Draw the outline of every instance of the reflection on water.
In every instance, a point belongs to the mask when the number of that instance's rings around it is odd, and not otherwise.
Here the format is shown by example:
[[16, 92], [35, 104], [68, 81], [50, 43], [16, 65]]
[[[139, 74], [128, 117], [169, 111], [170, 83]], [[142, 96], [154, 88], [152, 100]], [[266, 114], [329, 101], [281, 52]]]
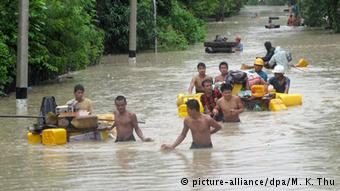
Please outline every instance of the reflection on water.
[[[232, 39], [237, 35], [241, 35], [245, 48], [244, 52], [232, 54], [206, 54], [202, 44], [193, 45], [189, 50], [160, 53], [142, 53], [137, 56], [137, 63], [133, 65], [127, 63], [127, 55], [107, 56], [102, 59], [102, 64], [75, 73], [73, 79], [68, 79], [59, 83], [33, 87], [28, 96], [28, 114], [38, 114], [41, 98], [48, 95], [55, 95], [58, 105], [63, 104], [72, 97], [74, 84], [79, 83], [84, 84], [86, 96], [94, 101], [94, 113], [108, 113], [113, 111], [114, 107], [113, 103], [116, 96], [121, 94], [127, 97], [128, 109], [135, 112], [140, 120], [146, 121], [146, 124], [140, 124], [144, 134], [156, 141], [149, 143], [142, 142], [115, 144], [113, 140], [102, 142], [90, 141], [51, 147], [27, 144], [25, 127], [36, 121], [32, 119], [1, 119], [0, 154], [0, 186], [8, 190], [194, 190], [191, 185], [184, 186], [180, 184], [181, 178], [227, 178], [240, 177], [247, 178], [285, 177], [312, 178], [322, 177], [335, 179], [336, 187], [307, 186], [279, 187], [278, 190], [324, 190], [329, 189], [338, 190], [340, 153], [339, 130], [340, 103], [339, 94], [340, 71], [338, 67], [340, 62], [340, 35], [323, 31], [311, 30], [300, 27], [285, 27], [285, 14], [281, 11], [286, 7], [246, 7], [239, 16], [228, 19], [224, 22], [212, 23], [207, 26], [207, 40], [213, 39], [217, 33]], [[224, 60], [228, 62], [230, 69], [238, 69], [242, 63], [251, 64], [256, 56], [261, 56], [265, 54], [263, 43], [268, 40], [291, 52], [293, 56], [293, 63], [297, 63], [300, 58], [305, 58], [310, 62], [310, 66], [302, 71], [293, 69], [286, 74], [291, 80], [291, 93], [301, 93], [303, 97], [303, 105], [279, 112], [244, 112], [240, 116], [242, 122], [237, 124], [223, 124], [223, 130], [211, 136], [214, 149], [190, 150], [191, 134], [172, 152], [160, 152], [161, 143], [172, 143], [181, 131], [183, 121], [177, 117], [176, 94], [186, 91], [190, 80], [196, 73], [196, 66], [199, 61], [207, 63], [207, 74], [213, 76], [218, 74], [218, 63]], [[0, 114], [15, 114], [15, 94], [9, 97], [0, 99]], [[266, 188], [262, 187], [198, 187], [197, 190], [227, 189], [240, 190], [273, 190], [273, 187]], [[264, 27], [268, 20], [268, 16], [281, 16], [277, 23], [283, 26], [278, 29], [269, 30]], [[256, 13], [260, 14], [258, 19], [250, 18]]]

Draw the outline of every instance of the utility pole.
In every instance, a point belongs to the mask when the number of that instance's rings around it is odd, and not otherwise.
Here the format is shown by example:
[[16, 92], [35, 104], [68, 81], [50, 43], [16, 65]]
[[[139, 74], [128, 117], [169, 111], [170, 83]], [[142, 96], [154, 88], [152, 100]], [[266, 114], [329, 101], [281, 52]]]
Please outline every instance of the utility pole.
[[154, 16], [154, 39], [155, 53], [157, 53], [157, 5], [156, 0], [153, 0]]
[[19, 27], [18, 25], [19, 31], [17, 45], [17, 50], [16, 81], [16, 100], [17, 112], [26, 112], [27, 110], [27, 96], [28, 74], [28, 39], [29, 5], [29, 0], [19, 0]]
[[129, 63], [135, 63], [136, 61], [136, 36], [137, 18], [137, 0], [130, 0], [130, 18], [129, 43]]

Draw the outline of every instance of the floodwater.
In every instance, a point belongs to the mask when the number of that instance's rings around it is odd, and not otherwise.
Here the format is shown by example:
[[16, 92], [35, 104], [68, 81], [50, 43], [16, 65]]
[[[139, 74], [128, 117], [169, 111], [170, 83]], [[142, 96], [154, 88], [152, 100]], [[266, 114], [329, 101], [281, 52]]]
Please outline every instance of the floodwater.
[[[127, 55], [109, 56], [103, 57], [102, 64], [75, 73], [73, 79], [67, 79], [58, 83], [34, 86], [28, 95], [28, 114], [34, 115], [38, 114], [42, 96], [54, 95], [60, 106], [72, 97], [73, 86], [78, 82], [86, 87], [86, 96], [93, 100], [95, 114], [112, 112], [114, 97], [118, 95], [125, 95], [128, 100], [128, 108], [136, 113], [138, 118], [147, 122], [140, 125], [144, 134], [154, 139], [152, 143], [144, 143], [139, 140], [134, 143], [116, 143], [112, 140], [106, 141], [88, 141], [56, 146], [30, 145], [26, 140], [26, 127], [33, 124], [36, 120], [22, 119], [0, 119], [1, 132], [0, 137], [0, 190], [340, 190], [340, 126], [340, 100], [339, 96], [340, 70], [340, 35], [318, 30], [284, 26], [286, 19], [283, 7], [245, 7], [239, 16], [228, 18], [223, 22], [207, 24], [207, 40], [213, 39], [216, 34], [223, 34], [231, 39], [240, 34], [245, 47], [244, 52], [232, 54], [205, 54], [202, 43], [191, 47], [187, 50], [161, 53], [139, 53], [136, 65], [127, 64]], [[172, 143], [180, 132], [182, 127], [182, 119], [177, 117], [176, 98], [177, 93], [185, 92], [191, 79], [196, 73], [196, 64], [201, 61], [207, 63], [207, 74], [215, 77], [218, 73], [218, 63], [224, 60], [228, 62], [231, 69], [238, 69], [242, 63], [251, 64], [256, 56], [261, 56], [265, 54], [263, 43], [268, 40], [272, 41], [274, 46], [280, 46], [292, 53], [294, 64], [302, 57], [309, 61], [310, 66], [302, 70], [292, 69], [286, 74], [291, 80], [290, 93], [301, 93], [303, 97], [303, 106], [289, 107], [287, 111], [273, 112], [244, 112], [240, 116], [242, 122], [238, 124], [224, 124], [222, 130], [212, 136], [214, 149], [190, 150], [191, 138], [190, 132], [181, 145], [171, 152], [160, 152], [161, 143]], [[267, 187], [263, 186], [226, 185], [220, 186], [197, 186], [193, 188], [193, 179], [222, 179], [226, 181], [233, 178], [268, 180]], [[0, 114], [16, 114], [15, 105], [15, 94], [0, 99]], [[283, 181], [292, 178], [298, 178], [298, 185], [281, 186], [268, 186], [272, 179]], [[278, 29], [264, 29], [268, 16], [280, 16], [280, 20], [273, 21], [283, 26]], [[333, 180], [335, 185], [318, 185], [318, 178]], [[184, 186], [180, 183], [182, 178], [188, 178], [189, 184]], [[251, 18], [255, 13], [259, 14], [259, 19]], [[308, 182], [315, 185], [306, 184], [306, 179], [313, 178]]]

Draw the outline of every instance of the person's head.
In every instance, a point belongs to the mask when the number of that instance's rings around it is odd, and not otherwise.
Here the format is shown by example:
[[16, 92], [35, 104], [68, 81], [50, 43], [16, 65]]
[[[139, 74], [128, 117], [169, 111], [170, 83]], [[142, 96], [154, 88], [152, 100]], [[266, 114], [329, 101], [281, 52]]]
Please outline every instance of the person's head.
[[284, 75], [284, 67], [281, 65], [276, 65], [274, 69], [273, 68], [274, 77], [278, 79], [282, 79]]
[[125, 97], [121, 95], [120, 95], [116, 97], [115, 100], [115, 104], [116, 108], [119, 113], [122, 113], [126, 111], [126, 108], [127, 102]]
[[264, 62], [262, 58], [256, 58], [255, 62], [254, 63], [254, 70], [257, 72], [261, 71], [264, 65]]
[[233, 88], [231, 84], [229, 83], [225, 83], [221, 85], [220, 91], [222, 92], [222, 96], [226, 99], [230, 99], [232, 96], [232, 88]]
[[206, 65], [204, 63], [200, 62], [199, 64], [198, 62], [197, 68], [199, 75], [205, 75], [206, 71]]
[[291, 19], [293, 15], [291, 14], [289, 16]]
[[85, 90], [83, 86], [81, 84], [77, 84], [74, 88], [74, 94], [75, 98], [77, 101], [81, 101], [83, 98]]
[[239, 36], [238, 35], [235, 39], [236, 43], [240, 43], [241, 41], [241, 37]]
[[209, 79], [206, 79], [202, 81], [202, 85], [204, 89], [205, 93], [208, 93], [212, 91], [212, 86], [213, 82]]
[[269, 51], [272, 47], [272, 46], [271, 42], [267, 41], [264, 43], [264, 45], [267, 51]]
[[224, 61], [219, 64], [219, 69], [222, 75], [227, 75], [228, 71], [228, 63]]
[[199, 112], [199, 106], [200, 108], [198, 101], [195, 99], [191, 99], [186, 102], [186, 103], [188, 115], [191, 116], [196, 113]]

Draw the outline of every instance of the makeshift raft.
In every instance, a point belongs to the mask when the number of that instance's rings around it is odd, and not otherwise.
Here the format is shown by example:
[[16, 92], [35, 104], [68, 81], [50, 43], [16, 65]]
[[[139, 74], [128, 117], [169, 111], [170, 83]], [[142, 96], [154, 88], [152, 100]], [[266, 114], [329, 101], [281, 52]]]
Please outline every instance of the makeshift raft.
[[112, 131], [111, 128], [114, 122], [114, 114], [103, 114], [97, 115], [79, 116], [79, 112], [65, 112], [58, 115], [58, 121], [57, 125], [45, 125], [41, 127], [30, 127], [27, 136], [28, 143], [34, 144], [41, 143], [45, 145], [58, 145], [65, 144], [68, 142], [80, 141], [93, 140], [107, 140], [111, 134], [115, 134], [115, 130]]
[[233, 53], [233, 46], [234, 48], [237, 44], [236, 42], [218, 41], [212, 41], [208, 42], [204, 42], [205, 52], [210, 53], [217, 53], [221, 52], [222, 53]]

